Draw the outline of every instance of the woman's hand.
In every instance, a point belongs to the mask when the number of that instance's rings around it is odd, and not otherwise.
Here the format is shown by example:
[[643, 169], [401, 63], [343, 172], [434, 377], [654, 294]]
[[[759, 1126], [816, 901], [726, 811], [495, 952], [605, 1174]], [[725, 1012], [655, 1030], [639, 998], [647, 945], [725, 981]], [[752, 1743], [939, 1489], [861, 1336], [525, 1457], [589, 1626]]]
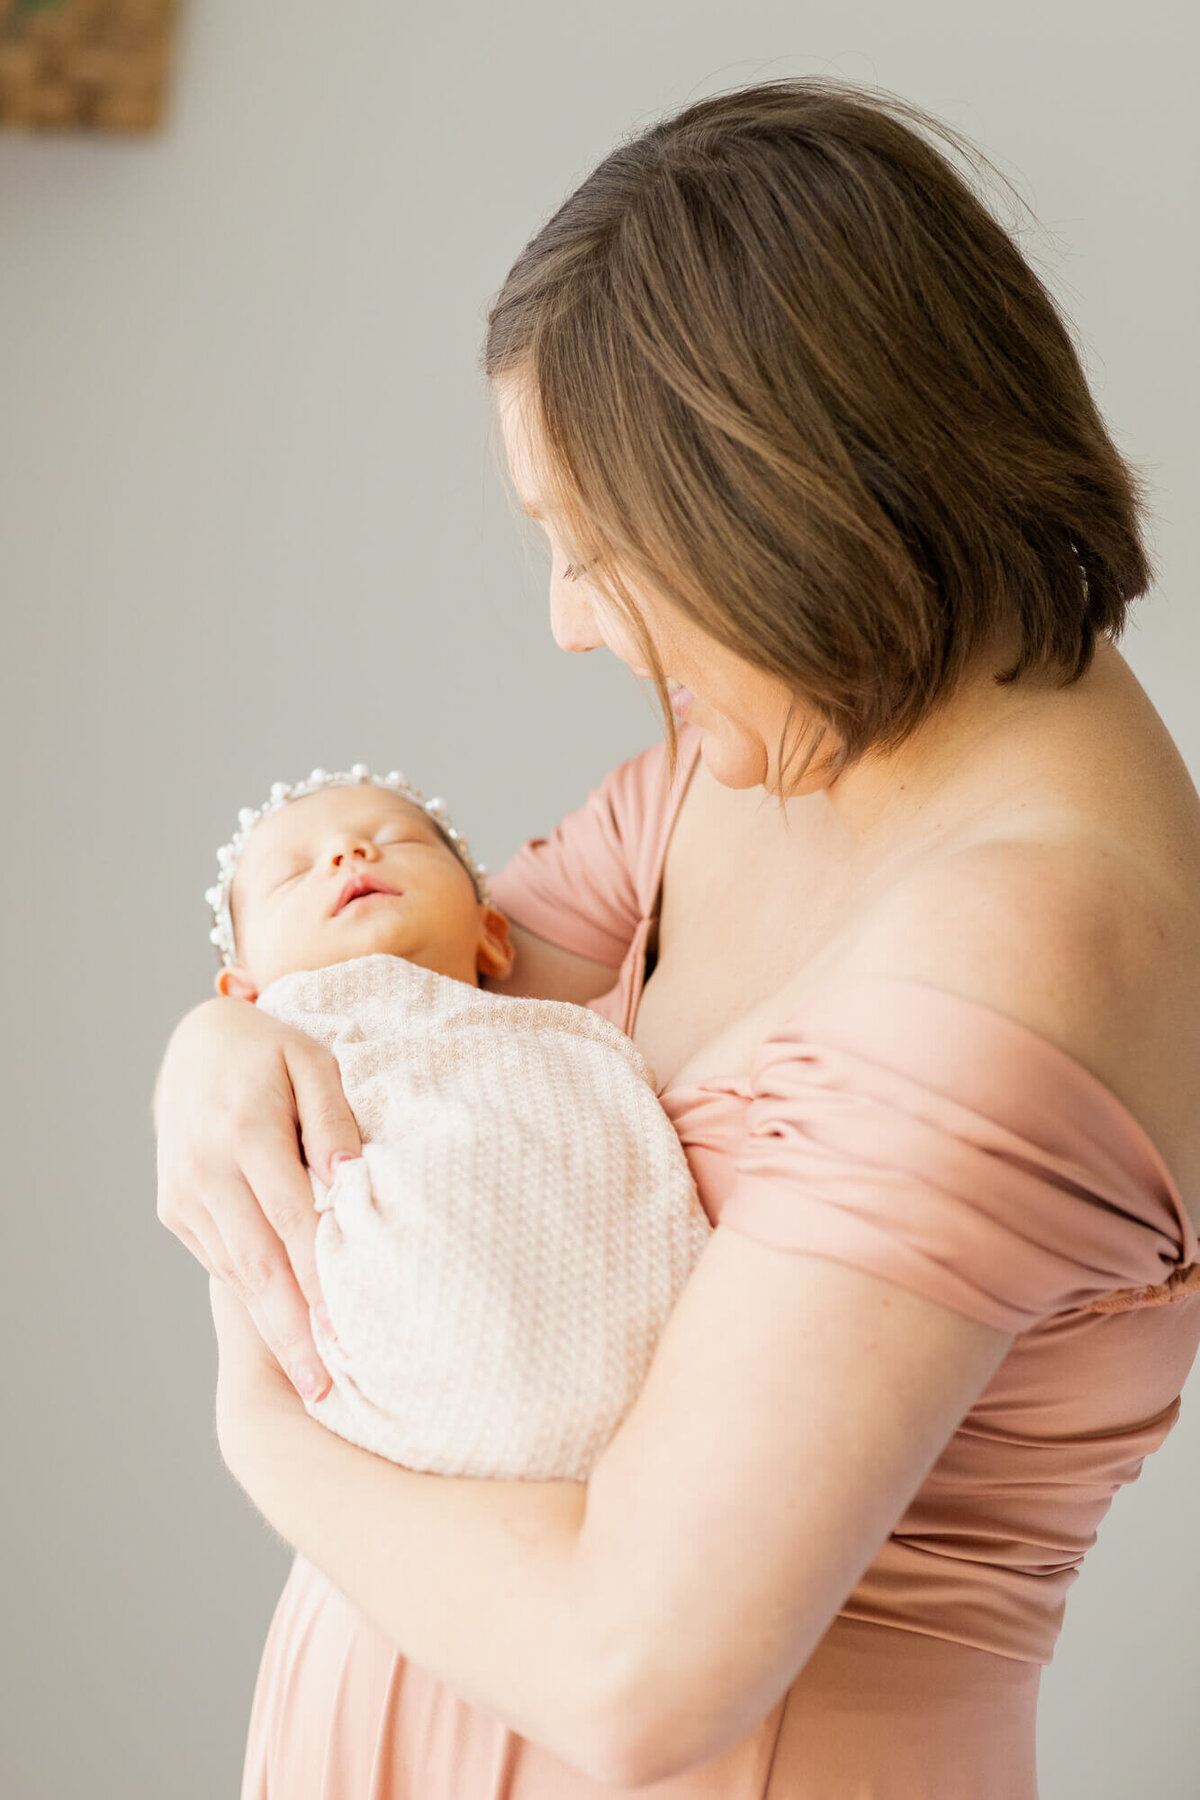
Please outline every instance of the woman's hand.
[[313, 1039], [237, 998], [214, 998], [187, 1013], [168, 1044], [156, 1090], [155, 1113], [158, 1136], [158, 1215], [208, 1270], [239, 1297], [277, 1363], [308, 1398], [320, 1396], [330, 1383], [313, 1342], [308, 1311], [323, 1307], [313, 1253], [317, 1220], [308, 1168], [328, 1184], [334, 1159], [361, 1154], [361, 1140], [333, 1056]]

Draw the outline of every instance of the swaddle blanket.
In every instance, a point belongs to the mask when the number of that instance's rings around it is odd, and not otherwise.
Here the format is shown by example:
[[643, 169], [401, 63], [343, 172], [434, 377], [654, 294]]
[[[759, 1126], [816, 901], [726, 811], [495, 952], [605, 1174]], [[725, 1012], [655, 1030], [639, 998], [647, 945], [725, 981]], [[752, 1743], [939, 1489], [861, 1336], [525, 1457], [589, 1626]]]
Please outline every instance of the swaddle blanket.
[[334, 1053], [364, 1141], [363, 1157], [340, 1165], [328, 1190], [314, 1176], [317, 1269], [338, 1345], [312, 1327], [334, 1386], [307, 1410], [342, 1437], [416, 1470], [481, 1477], [583, 1480], [639, 1392], [670, 1309], [712, 1233], [677, 1137], [655, 1094], [651, 1072], [630, 1038], [598, 1015], [576, 1004], [493, 994], [387, 954], [279, 977], [259, 996], [258, 1006], [318, 1039]]

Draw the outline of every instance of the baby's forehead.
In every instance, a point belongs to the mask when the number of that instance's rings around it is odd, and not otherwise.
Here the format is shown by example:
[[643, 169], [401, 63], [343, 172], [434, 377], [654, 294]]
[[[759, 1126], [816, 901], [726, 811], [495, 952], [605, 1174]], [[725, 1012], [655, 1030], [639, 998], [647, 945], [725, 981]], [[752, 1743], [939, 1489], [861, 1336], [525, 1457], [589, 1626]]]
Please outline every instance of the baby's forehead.
[[330, 787], [286, 803], [283, 807], [260, 820], [251, 831], [239, 862], [239, 873], [276, 855], [318, 841], [323, 832], [333, 829], [373, 830], [395, 819], [420, 823], [431, 837], [439, 836], [437, 828], [421, 806], [390, 790], [365, 782], [350, 786]]

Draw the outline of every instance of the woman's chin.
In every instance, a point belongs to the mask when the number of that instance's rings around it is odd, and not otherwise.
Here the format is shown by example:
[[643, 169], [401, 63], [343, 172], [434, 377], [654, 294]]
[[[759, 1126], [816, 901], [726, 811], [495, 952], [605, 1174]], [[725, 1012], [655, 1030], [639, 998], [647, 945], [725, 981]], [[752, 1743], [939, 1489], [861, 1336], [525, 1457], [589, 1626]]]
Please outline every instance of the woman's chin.
[[732, 789], [745, 789], [762, 786], [768, 774], [768, 759], [763, 745], [720, 726], [713, 727], [692, 715], [689, 722], [700, 726], [702, 731], [700, 754], [708, 771], [718, 783]]

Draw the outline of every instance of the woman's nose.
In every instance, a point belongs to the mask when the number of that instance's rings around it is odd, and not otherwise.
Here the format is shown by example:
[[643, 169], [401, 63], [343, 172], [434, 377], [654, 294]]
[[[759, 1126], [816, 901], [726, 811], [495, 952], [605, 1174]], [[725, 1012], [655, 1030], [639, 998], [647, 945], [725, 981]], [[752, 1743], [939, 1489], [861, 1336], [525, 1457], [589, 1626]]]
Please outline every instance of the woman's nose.
[[552, 584], [550, 607], [552, 633], [558, 646], [565, 651], [583, 652], [601, 647], [604, 641], [597, 628], [594, 611], [584, 595], [562, 591], [571, 584], [558, 581]]

